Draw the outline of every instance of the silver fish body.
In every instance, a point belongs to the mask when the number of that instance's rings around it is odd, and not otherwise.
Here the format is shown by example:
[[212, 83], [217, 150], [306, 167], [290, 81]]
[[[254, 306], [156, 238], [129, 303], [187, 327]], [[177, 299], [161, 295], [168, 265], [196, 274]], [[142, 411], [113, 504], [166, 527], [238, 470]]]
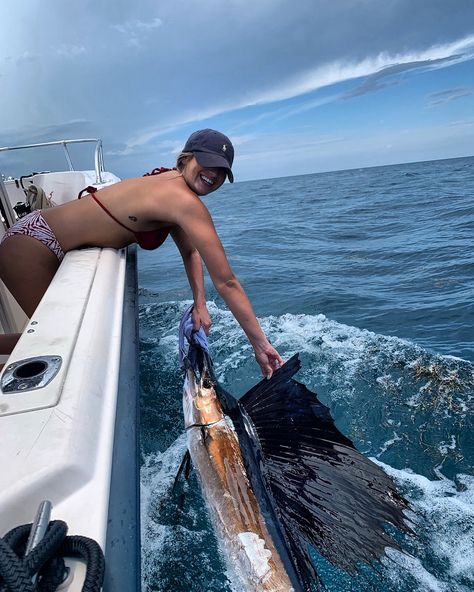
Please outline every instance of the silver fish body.
[[183, 408], [190, 456], [200, 480], [202, 489], [223, 553], [231, 581], [239, 592], [293, 592], [293, 588], [280, 556], [272, 541], [246, 472], [237, 435], [229, 418], [225, 416], [211, 379], [205, 371], [198, 381], [192, 369], [187, 369], [183, 392]]

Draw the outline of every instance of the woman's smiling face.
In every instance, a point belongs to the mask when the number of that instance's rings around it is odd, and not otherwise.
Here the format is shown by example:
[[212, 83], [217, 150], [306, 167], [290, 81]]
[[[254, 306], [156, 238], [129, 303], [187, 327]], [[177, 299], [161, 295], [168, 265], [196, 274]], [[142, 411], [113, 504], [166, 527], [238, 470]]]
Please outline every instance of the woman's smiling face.
[[206, 167], [202, 167], [197, 160], [193, 155], [186, 163], [182, 171], [182, 175], [188, 185], [197, 195], [204, 196], [218, 189], [225, 182], [226, 176], [226, 172], [224, 168]]

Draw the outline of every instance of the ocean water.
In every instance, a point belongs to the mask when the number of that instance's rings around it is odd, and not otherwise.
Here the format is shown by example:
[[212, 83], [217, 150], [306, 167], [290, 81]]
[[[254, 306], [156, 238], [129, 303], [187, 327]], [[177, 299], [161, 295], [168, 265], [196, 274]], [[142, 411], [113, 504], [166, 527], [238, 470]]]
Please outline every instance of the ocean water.
[[[248, 294], [267, 335], [285, 359], [300, 351], [303, 367], [297, 376], [329, 406], [340, 430], [354, 441], [360, 450], [381, 464], [410, 502], [416, 538], [400, 537], [404, 553], [389, 551], [375, 572], [367, 570], [354, 579], [323, 563], [319, 567], [328, 591], [411, 592], [415, 591], [466, 592], [474, 587], [474, 157], [229, 184], [204, 201], [210, 210], [232, 266]], [[191, 297], [178, 252], [171, 241], [155, 252], [139, 253], [142, 456], [142, 525], [143, 591], [148, 592], [228, 592], [232, 591], [195, 475], [172, 495], [173, 480], [186, 447], [181, 410], [182, 379], [177, 361], [177, 332], [179, 320]], [[208, 303], [213, 322], [209, 343], [217, 372], [224, 386], [238, 396], [261, 378], [247, 339], [207, 279]]]

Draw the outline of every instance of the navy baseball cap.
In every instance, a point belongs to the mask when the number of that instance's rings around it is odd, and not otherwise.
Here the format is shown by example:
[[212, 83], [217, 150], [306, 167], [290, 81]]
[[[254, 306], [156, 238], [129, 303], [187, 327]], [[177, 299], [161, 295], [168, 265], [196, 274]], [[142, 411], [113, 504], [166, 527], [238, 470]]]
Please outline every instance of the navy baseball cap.
[[234, 179], [231, 169], [234, 157], [234, 148], [229, 138], [223, 134], [215, 130], [207, 128], [208, 129], [199, 130], [193, 133], [188, 139], [183, 149], [183, 152], [192, 152], [195, 156], [199, 164], [204, 167], [217, 167], [225, 169], [230, 182], [233, 183]]

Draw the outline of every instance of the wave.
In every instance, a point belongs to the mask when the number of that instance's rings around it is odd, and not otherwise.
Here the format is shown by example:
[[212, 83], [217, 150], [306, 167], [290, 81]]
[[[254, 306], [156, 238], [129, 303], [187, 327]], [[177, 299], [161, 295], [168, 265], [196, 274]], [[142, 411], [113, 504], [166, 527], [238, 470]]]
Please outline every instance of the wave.
[[179, 483], [179, 492], [173, 493], [173, 483], [186, 448], [186, 437], [183, 433], [168, 449], [161, 453], [150, 454], [145, 457], [141, 470], [142, 559], [142, 592], [176, 592], [180, 591], [193, 592], [231, 592], [219, 554], [217, 543], [204, 506], [196, 479], [192, 476], [188, 484]]
[[[334, 321], [321, 314], [285, 314], [260, 318], [263, 329], [285, 359], [300, 351], [303, 367], [298, 378], [318, 393], [322, 401], [329, 405], [339, 428], [354, 441], [361, 451], [376, 459], [395, 479], [413, 507], [418, 539], [405, 541], [406, 554], [391, 552], [383, 565], [382, 582], [373, 584], [375, 590], [394, 591], [423, 590], [463, 592], [474, 586], [469, 560], [474, 549], [474, 478], [470, 474], [473, 464], [474, 366], [466, 360], [431, 352], [407, 340], [378, 334]], [[192, 478], [181, 493], [186, 493], [181, 508], [169, 491], [185, 447], [181, 415], [181, 378], [177, 361], [177, 331], [180, 318], [190, 301], [150, 302], [140, 305], [143, 463], [142, 469], [143, 565], [143, 588], [147, 591], [213, 591], [230, 589], [196, 481]], [[210, 337], [211, 349], [219, 380], [235, 394], [242, 394], [260, 378], [250, 345], [230, 312], [213, 303], [208, 303], [213, 325]], [[330, 574], [328, 590], [365, 590], [366, 580], [359, 585], [325, 567]]]

